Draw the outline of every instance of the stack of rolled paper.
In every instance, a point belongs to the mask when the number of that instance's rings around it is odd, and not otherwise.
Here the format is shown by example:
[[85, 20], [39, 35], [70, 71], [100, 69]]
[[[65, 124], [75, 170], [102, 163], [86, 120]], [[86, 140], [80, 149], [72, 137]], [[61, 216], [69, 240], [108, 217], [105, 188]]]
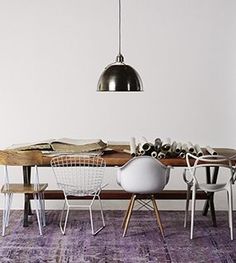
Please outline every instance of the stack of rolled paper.
[[[133, 157], [135, 156], [146, 155], [151, 156], [158, 159], [161, 159], [166, 157], [171, 158], [171, 157], [176, 158], [185, 158], [187, 153], [190, 153], [194, 155], [199, 157], [203, 155], [204, 154], [202, 149], [201, 148], [198, 144], [194, 144], [190, 142], [184, 143], [173, 141], [172, 142], [170, 138], [167, 138], [163, 140], [159, 138], [156, 138], [153, 143], [149, 141], [144, 137], [142, 137], [139, 143], [135, 143], [137, 142], [133, 136], [130, 141], [130, 153]], [[206, 146], [206, 150], [209, 154], [213, 155], [217, 154], [210, 146]]]

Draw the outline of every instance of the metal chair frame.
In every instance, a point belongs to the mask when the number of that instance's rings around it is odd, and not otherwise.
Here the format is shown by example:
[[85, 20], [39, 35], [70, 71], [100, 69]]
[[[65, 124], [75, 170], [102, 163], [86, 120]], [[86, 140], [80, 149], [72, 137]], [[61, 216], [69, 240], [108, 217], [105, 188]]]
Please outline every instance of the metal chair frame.
[[[152, 211], [153, 209], [154, 208], [150, 205], [149, 204], [151, 201], [151, 199], [150, 199], [146, 201], [146, 200], [139, 199], [135, 200], [138, 202], [139, 207], [135, 209], [138, 210], [137, 211], [142, 209], [143, 207], [147, 209], [148, 210]], [[133, 207], [135, 208], [135, 206]]]
[[[39, 167], [35, 166], [33, 189], [29, 192], [33, 194], [33, 195], [37, 219], [39, 230], [39, 235], [43, 235], [42, 231], [42, 227], [46, 226], [45, 213], [45, 207], [44, 192], [40, 190], [39, 177], [38, 172], [38, 168]], [[4, 168], [5, 182], [2, 188], [2, 192], [4, 193], [4, 205], [2, 223], [2, 236], [5, 236], [6, 230], [6, 229], [9, 225], [10, 211], [13, 197], [13, 193], [20, 193], [11, 189], [11, 186], [9, 178], [8, 169], [7, 165], [4, 165]], [[23, 187], [23, 189], [22, 193], [27, 193], [27, 188], [25, 191]]]
[[[194, 222], [194, 218], [196, 199], [196, 191], [201, 190], [212, 193], [222, 191], [224, 190], [227, 191], [228, 207], [229, 218], [230, 236], [231, 240], [233, 240], [233, 216], [232, 212], [233, 206], [233, 202], [232, 185], [235, 180], [235, 170], [232, 166], [230, 158], [224, 156], [218, 155], [208, 155], [197, 157], [189, 153], [186, 156], [186, 160], [188, 168], [184, 170], [183, 177], [187, 185], [187, 191], [186, 202], [184, 223], [184, 227], [188, 226], [187, 225], [187, 221], [189, 206], [190, 196], [190, 192], [192, 188], [192, 197], [191, 218], [191, 222], [190, 239], [193, 239]], [[219, 184], [200, 184], [198, 179], [196, 175], [196, 171], [200, 168], [205, 168], [207, 167], [211, 167], [224, 168], [229, 170], [230, 176], [227, 182]], [[194, 159], [194, 163], [192, 166], [190, 160], [191, 158]], [[187, 171], [189, 171], [190, 179], [187, 178]]]
[[[91, 228], [92, 235], [95, 235], [101, 231], [105, 226], [105, 222], [103, 212], [102, 203], [100, 197], [100, 193], [104, 186], [102, 184], [103, 177], [106, 165], [104, 160], [100, 157], [95, 156], [91, 157], [86, 157], [79, 155], [63, 155], [61, 156], [55, 157], [51, 160], [51, 164], [57, 183], [58, 187], [63, 191], [65, 199], [62, 211], [61, 212], [59, 225], [61, 231], [63, 235], [65, 235], [69, 214], [70, 209], [83, 208], [87, 208], [89, 209]], [[102, 226], [95, 230], [94, 229], [93, 217], [92, 210], [93, 205], [96, 198], [98, 199], [100, 208], [102, 222]], [[71, 199], [67, 198], [70, 196], [77, 196], [84, 197], [91, 196], [92, 198], [91, 202], [87, 205], [77, 204], [71, 204]]]

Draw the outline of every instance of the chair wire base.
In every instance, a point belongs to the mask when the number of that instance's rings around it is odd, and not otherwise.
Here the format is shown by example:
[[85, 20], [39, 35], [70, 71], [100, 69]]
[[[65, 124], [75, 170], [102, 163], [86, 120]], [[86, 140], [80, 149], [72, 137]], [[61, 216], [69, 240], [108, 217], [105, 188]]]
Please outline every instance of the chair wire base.
[[[65, 196], [65, 200], [62, 211], [61, 212], [59, 226], [60, 226], [60, 230], [64, 236], [66, 232], [66, 228], [68, 220], [70, 208], [88, 208], [89, 210], [91, 227], [91, 231], [94, 236], [100, 232], [105, 226], [105, 222], [103, 212], [102, 203], [100, 197], [100, 191], [94, 195], [89, 205], [74, 205], [70, 204], [69, 200], [68, 200], [67, 196]], [[96, 230], [94, 230], [93, 216], [92, 211], [92, 207], [96, 198], [97, 197], [99, 202], [101, 215], [102, 222], [102, 226]], [[63, 223], [63, 218], [64, 216], [65, 218]], [[67, 206], [67, 209], [64, 208]], [[66, 210], [66, 214], [65, 214], [65, 210]]]
[[[65, 200], [59, 223], [62, 234], [65, 235], [69, 214], [70, 209], [75, 208], [85, 208], [89, 209], [91, 228], [92, 234], [95, 235], [101, 231], [105, 227], [105, 223], [104, 219], [102, 206], [100, 198], [100, 193], [104, 186], [102, 184], [104, 174], [106, 165], [104, 159], [98, 156], [83, 156], [83, 154], [79, 155], [63, 155], [55, 157], [51, 160], [51, 164], [59, 189], [63, 190]], [[102, 226], [96, 230], [94, 228], [92, 208], [94, 202], [97, 197], [100, 205], [102, 222]], [[71, 199], [68, 199], [69, 196], [77, 196], [86, 198], [91, 197], [92, 199], [89, 205], [79, 205], [71, 204]], [[66, 209], [66, 214], [64, 214]]]

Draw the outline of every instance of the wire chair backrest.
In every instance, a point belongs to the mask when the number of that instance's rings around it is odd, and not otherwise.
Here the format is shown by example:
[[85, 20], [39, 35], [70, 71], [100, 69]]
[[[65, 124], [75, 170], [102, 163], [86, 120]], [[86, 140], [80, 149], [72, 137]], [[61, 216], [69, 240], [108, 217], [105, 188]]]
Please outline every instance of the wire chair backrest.
[[57, 184], [60, 189], [63, 190], [65, 195], [72, 195], [81, 196], [92, 195], [98, 191], [101, 187], [106, 165], [104, 159], [96, 156], [90, 157], [61, 155], [62, 156], [54, 157], [51, 161], [51, 165], [53, 169], [54, 174], [56, 178]]
[[208, 168], [214, 167], [219, 169], [222, 168], [229, 171], [230, 175], [228, 182], [230, 181], [232, 182], [234, 181], [233, 177], [234, 175], [234, 171], [230, 158], [220, 155], [204, 155], [200, 157], [197, 157], [189, 153], [187, 153], [186, 158], [186, 160], [190, 174], [194, 182], [198, 183], [198, 179], [196, 175], [198, 169], [201, 168], [205, 168], [210, 167]]

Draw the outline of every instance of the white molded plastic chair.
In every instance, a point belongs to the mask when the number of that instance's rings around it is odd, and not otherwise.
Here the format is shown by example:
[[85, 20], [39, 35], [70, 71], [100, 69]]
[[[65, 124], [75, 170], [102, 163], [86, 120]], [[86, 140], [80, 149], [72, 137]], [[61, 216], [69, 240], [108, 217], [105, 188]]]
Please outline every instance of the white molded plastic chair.
[[[59, 189], [63, 190], [65, 198], [63, 209], [61, 213], [60, 222], [60, 227], [62, 234], [65, 234], [66, 227], [70, 208], [89, 208], [92, 233], [94, 236], [105, 227], [105, 223], [103, 214], [102, 205], [100, 198], [100, 193], [102, 189], [102, 182], [105, 170], [106, 165], [104, 160], [100, 157], [87, 157], [72, 155], [74, 156], [62, 155], [64, 156], [54, 157], [51, 161], [51, 165], [53, 169]], [[96, 231], [94, 231], [93, 219], [92, 212], [92, 208], [94, 201], [96, 197], [98, 198], [100, 205], [102, 222], [102, 226]], [[70, 199], [67, 197], [74, 196], [82, 197], [91, 196], [92, 199], [89, 205], [76, 204], [72, 204]], [[65, 208], [67, 205], [67, 209], [65, 218], [64, 227], [62, 222]]]
[[2, 187], [1, 191], [4, 195], [4, 204], [3, 217], [2, 232], [2, 236], [6, 235], [5, 234], [6, 228], [9, 224], [10, 210], [13, 197], [13, 194], [16, 193], [32, 194], [33, 195], [35, 207], [37, 218], [39, 230], [40, 235], [42, 235], [42, 226], [46, 226], [45, 217], [45, 211], [44, 192], [48, 185], [47, 183], [41, 184], [39, 183], [38, 168], [39, 167], [35, 166], [34, 180], [33, 184], [14, 184], [9, 182], [9, 178], [8, 167], [7, 165], [4, 165], [5, 182], [3, 186]]
[[[149, 156], [140, 156], [132, 159], [128, 162], [122, 167], [118, 168], [117, 179], [117, 183], [127, 192], [132, 193], [132, 197], [125, 215], [122, 226], [124, 229], [123, 236], [125, 236], [127, 231], [128, 226], [134, 205], [136, 199], [143, 208], [143, 206], [149, 209], [154, 209], [158, 225], [159, 225], [162, 236], [164, 237], [164, 233], [158, 209], [154, 195], [162, 191], [168, 182], [169, 178], [170, 168], [164, 165], [159, 161]], [[142, 197], [142, 195], [149, 195], [151, 200], [147, 202], [142, 200], [138, 200], [139, 196]], [[148, 204], [152, 200], [152, 206]]]
[[[190, 239], [194, 239], [193, 238], [194, 217], [196, 198], [196, 191], [201, 190], [206, 192], [211, 193], [217, 192], [225, 190], [227, 191], [228, 203], [229, 221], [230, 233], [231, 240], [233, 240], [233, 215], [232, 217], [233, 202], [232, 185], [235, 181], [234, 174], [234, 170], [231, 163], [230, 159], [224, 156], [217, 155], [211, 156], [213, 155], [208, 155], [197, 157], [189, 153], [186, 156], [187, 166], [188, 164], [188, 169], [185, 169], [183, 175], [184, 179], [187, 184], [187, 195], [185, 215], [184, 223], [184, 227], [186, 227], [187, 223], [188, 210], [189, 206], [190, 192], [192, 188], [192, 197], [191, 220], [191, 226]], [[201, 172], [202, 169], [208, 167], [217, 167], [219, 170], [219, 172], [223, 172], [228, 174], [228, 179], [226, 182], [213, 184], [201, 183], [201, 178], [199, 177], [205, 178]], [[188, 178], [187, 171], [189, 171], [190, 178]]]

